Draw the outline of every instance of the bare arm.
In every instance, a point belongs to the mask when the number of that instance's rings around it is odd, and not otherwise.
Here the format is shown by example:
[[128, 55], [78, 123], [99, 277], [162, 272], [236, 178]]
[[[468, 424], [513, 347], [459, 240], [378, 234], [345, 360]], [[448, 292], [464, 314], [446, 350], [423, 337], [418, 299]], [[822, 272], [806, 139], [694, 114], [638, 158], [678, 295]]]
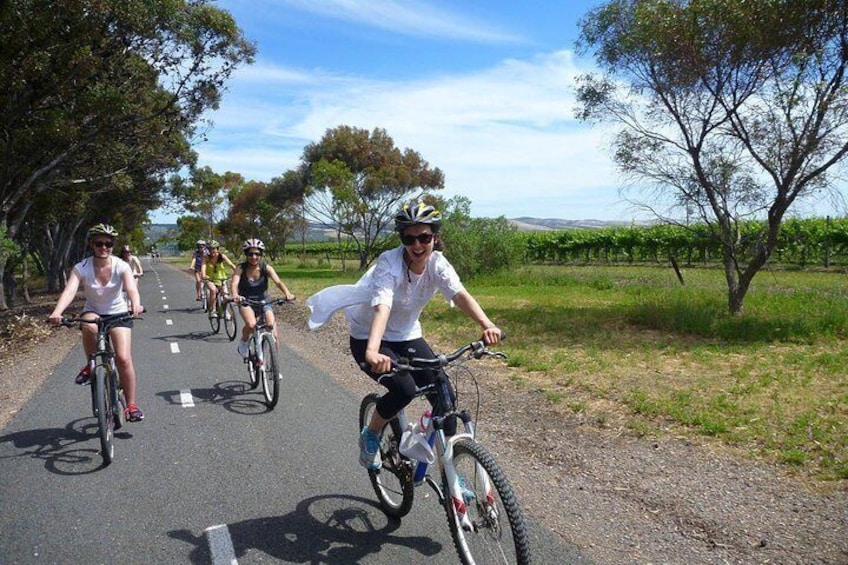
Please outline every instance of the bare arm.
[[501, 338], [501, 330], [490, 320], [474, 297], [468, 291], [464, 290], [456, 294], [453, 298], [454, 303], [483, 329], [482, 338], [488, 346], [489, 345], [499, 342]]
[[284, 284], [275, 271], [269, 264], [267, 267], [267, 274], [285, 296], [287, 300], [294, 300], [295, 296], [291, 293], [285, 284]]
[[71, 270], [67, 283], [56, 304], [53, 311], [48, 318], [48, 322], [55, 325], [59, 324], [62, 318], [62, 314], [74, 299], [79, 288], [80, 279], [75, 270]]
[[366, 362], [370, 365], [373, 372], [381, 374], [391, 372], [391, 358], [379, 352], [380, 347], [386, 328], [391, 310], [389, 306], [385, 304], [380, 304], [374, 307], [375, 313], [369, 329], [369, 335], [365, 355]]
[[128, 270], [122, 274], [122, 281], [124, 290], [126, 293], [132, 307], [130, 312], [134, 316], [140, 316], [143, 311], [136, 281], [131, 270]]
[[243, 299], [238, 293], [238, 286], [242, 275], [243, 269], [239, 267], [235, 271], [231, 280], [231, 294], [232, 298], [235, 302], [239, 302]]

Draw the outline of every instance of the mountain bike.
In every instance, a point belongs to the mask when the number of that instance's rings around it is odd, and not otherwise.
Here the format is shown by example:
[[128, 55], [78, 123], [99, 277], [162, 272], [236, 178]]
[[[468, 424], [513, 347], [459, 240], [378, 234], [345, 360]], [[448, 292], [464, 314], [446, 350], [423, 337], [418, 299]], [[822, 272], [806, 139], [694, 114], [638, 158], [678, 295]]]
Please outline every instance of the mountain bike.
[[[230, 297], [229, 290], [228, 279], [222, 279], [224, 280], [214, 281], [218, 290], [214, 307], [210, 312], [209, 321], [213, 333], [216, 334], [220, 331], [221, 320], [223, 319], [226, 333], [230, 341], [234, 340], [237, 334], [237, 319], [235, 306]], [[204, 287], [210, 279], [203, 279]]]
[[128, 313], [105, 322], [100, 318], [91, 319], [79, 318], [64, 318], [61, 325], [69, 327], [79, 327], [83, 324], [97, 324], [97, 349], [88, 359], [91, 381], [92, 411], [98, 423], [102, 457], [105, 465], [110, 464], [114, 457], [114, 432], [126, 424], [124, 410], [127, 406], [116, 365], [109, 332], [117, 324], [130, 319], [141, 320]]
[[[446, 513], [452, 537], [462, 564], [499, 563], [527, 564], [531, 562], [531, 553], [525, 521], [511, 485], [495, 460], [477, 439], [475, 425], [468, 410], [458, 408], [456, 392], [447, 371], [452, 372], [454, 379], [469, 378], [476, 389], [473, 373], [464, 365], [470, 360], [489, 356], [506, 357], [503, 353], [488, 350], [483, 341], [477, 341], [434, 359], [398, 359], [391, 372], [379, 378], [390, 378], [399, 372], [433, 370], [437, 373], [433, 383], [417, 388], [416, 398], [426, 397], [433, 407], [429, 418], [423, 418], [418, 428], [408, 421], [404, 410], [386, 424], [380, 434], [381, 469], [367, 471], [381, 507], [388, 516], [400, 519], [411, 510], [416, 486], [427, 483], [435, 492]], [[372, 393], [365, 396], [360, 406], [359, 430], [369, 423], [381, 395]], [[407, 435], [418, 431], [424, 434], [417, 446], [418, 454], [410, 450]], [[438, 464], [441, 479], [438, 483], [428, 472], [428, 459]], [[450, 435], [445, 431], [456, 429], [457, 419], [463, 423], [463, 432]]]
[[243, 299], [241, 304], [245, 306], [258, 306], [260, 310], [260, 314], [256, 316], [256, 325], [248, 343], [248, 356], [244, 361], [247, 366], [250, 380], [251, 388], [255, 389], [261, 381], [266, 405], [270, 411], [277, 405], [279, 398], [279, 391], [281, 375], [279, 371], [279, 366], [277, 345], [272, 326], [266, 325], [264, 314], [260, 309], [266, 304], [280, 305], [290, 301], [285, 298], [262, 300]]

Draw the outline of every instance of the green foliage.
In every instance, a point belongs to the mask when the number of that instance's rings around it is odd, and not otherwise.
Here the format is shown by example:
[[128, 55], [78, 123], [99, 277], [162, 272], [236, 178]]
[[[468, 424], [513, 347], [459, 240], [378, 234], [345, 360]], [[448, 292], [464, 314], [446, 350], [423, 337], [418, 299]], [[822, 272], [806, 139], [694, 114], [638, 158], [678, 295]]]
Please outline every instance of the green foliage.
[[504, 216], [495, 219], [481, 218], [471, 218], [470, 213], [470, 200], [463, 197], [456, 197], [448, 202], [443, 217], [442, 237], [446, 247], [445, 254], [462, 278], [471, 278], [481, 275], [494, 273], [512, 268], [520, 264], [523, 252], [523, 243], [516, 230]]
[[[689, 225], [660, 224], [648, 226], [630, 226], [593, 229], [574, 229], [545, 232], [525, 232], [520, 234], [526, 261], [534, 263], [667, 263], [672, 256], [687, 265], [701, 264], [710, 265], [722, 261], [721, 241], [706, 224], [696, 223]], [[796, 267], [848, 265], [848, 218], [790, 218], [783, 222], [775, 238], [774, 252], [770, 260], [771, 264]], [[739, 225], [740, 241], [738, 248], [739, 257], [744, 260], [758, 251], [756, 235], [766, 229], [765, 222], [750, 220]]]
[[[611, 0], [594, 9], [581, 22], [579, 50], [592, 54], [603, 74], [588, 74], [578, 78], [578, 115], [580, 119], [611, 123], [621, 128], [613, 143], [613, 154], [619, 169], [644, 191], [642, 205], [661, 217], [695, 216], [709, 227], [726, 270], [729, 311], [739, 314], [750, 283], [778, 248], [777, 234], [796, 202], [818, 200], [825, 191], [836, 191], [834, 172], [845, 159], [848, 142], [848, 94], [843, 81], [848, 58], [848, 14], [843, 3], [800, 0], [706, 0], [695, 2], [676, 0]], [[748, 218], [766, 216], [762, 229], [746, 232]]]
[[401, 151], [384, 129], [376, 128], [372, 131], [348, 126], [341, 126], [328, 130], [319, 142], [305, 146], [298, 174], [302, 177], [306, 197], [305, 206], [307, 216], [353, 241], [360, 254], [360, 268], [364, 268], [377, 254], [375, 246], [385, 232], [391, 231], [393, 215], [403, 201], [422, 191], [442, 189], [444, 185], [444, 175], [440, 169], [434, 168], [416, 152], [408, 148]]

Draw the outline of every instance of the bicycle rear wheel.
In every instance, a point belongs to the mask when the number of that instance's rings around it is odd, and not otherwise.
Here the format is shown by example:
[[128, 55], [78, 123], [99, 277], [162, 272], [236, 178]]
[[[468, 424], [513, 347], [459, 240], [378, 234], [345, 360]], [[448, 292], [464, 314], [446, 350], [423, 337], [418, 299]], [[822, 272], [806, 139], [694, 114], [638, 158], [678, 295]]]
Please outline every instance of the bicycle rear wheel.
[[[482, 444], [465, 438], [454, 445], [452, 463], [458, 476], [464, 480], [465, 487], [474, 496], [463, 496], [463, 500], [455, 500], [449, 491], [444, 471], [442, 475], [443, 487], [445, 494], [445, 508], [454, 543], [462, 563], [468, 565], [488, 563], [509, 564], [527, 564], [532, 561], [525, 521], [511, 486], [500, 468]], [[463, 527], [460, 511], [466, 511], [471, 527]]]
[[105, 465], [111, 464], [114, 456], [114, 421], [113, 402], [109, 383], [110, 373], [108, 365], [103, 361], [99, 361], [94, 368], [94, 380], [95, 400], [101, 448], [101, 455]]
[[[400, 454], [399, 447], [401, 432], [397, 417], [386, 423], [380, 435], [380, 450], [382, 465], [379, 470], [368, 470], [369, 478], [382, 509], [387, 516], [395, 518], [400, 518], [408, 514], [412, 507], [414, 496], [414, 488], [412, 463]], [[362, 400], [359, 416], [359, 431], [370, 422], [380, 396], [376, 393], [370, 393]]]
[[280, 380], [276, 342], [272, 334], [264, 334], [262, 338], [263, 364], [261, 368], [263, 391], [266, 405], [270, 411], [277, 405], [279, 398], [279, 392]]
[[224, 322], [226, 334], [231, 342], [236, 338], [237, 332], [237, 321], [236, 317], [237, 313], [234, 305], [232, 302], [228, 302], [223, 309]]

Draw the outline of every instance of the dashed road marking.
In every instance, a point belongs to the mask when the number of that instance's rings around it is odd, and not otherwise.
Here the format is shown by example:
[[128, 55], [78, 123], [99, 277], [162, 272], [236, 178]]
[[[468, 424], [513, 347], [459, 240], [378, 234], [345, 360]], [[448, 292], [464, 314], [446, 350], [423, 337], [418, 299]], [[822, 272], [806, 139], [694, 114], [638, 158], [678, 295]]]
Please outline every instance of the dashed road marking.
[[166, 325], [173, 325], [173, 321], [170, 319], [166, 319], [165, 321]]
[[183, 407], [193, 407], [195, 406], [194, 402], [193, 397], [190, 390], [186, 389], [180, 391], [180, 402]]
[[178, 353], [180, 352], [179, 345], [176, 343], [170, 343], [170, 348], [172, 353]]
[[237, 565], [237, 561], [233, 547], [232, 540], [226, 525], [218, 525], [206, 529], [205, 532], [210, 551], [211, 561], [212, 565]]

